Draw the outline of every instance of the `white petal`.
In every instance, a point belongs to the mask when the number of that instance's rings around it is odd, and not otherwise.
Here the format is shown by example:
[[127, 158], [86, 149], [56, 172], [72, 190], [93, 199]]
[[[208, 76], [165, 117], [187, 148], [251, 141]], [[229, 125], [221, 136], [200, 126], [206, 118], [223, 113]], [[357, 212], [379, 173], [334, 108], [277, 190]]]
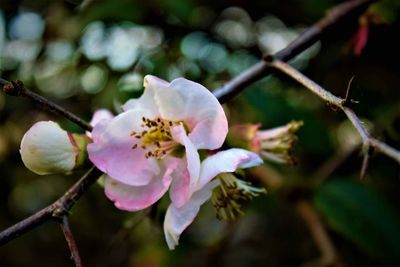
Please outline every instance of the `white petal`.
[[210, 183], [205, 187], [201, 190], [194, 193], [190, 199], [183, 207], [177, 208], [172, 204], [168, 207], [165, 217], [164, 224], [164, 230], [165, 236], [169, 249], [174, 249], [179, 242], [179, 238], [182, 232], [191, 224], [198, 213], [201, 205], [205, 202], [211, 197], [212, 191], [220, 182], [216, 180]]
[[[94, 113], [89, 125], [94, 126], [100, 122], [100, 121], [105, 120], [109, 120], [113, 118], [114, 116], [109, 110], [105, 109], [99, 109]], [[91, 138], [92, 138], [92, 136], [90, 132], [88, 131], [86, 131], [86, 135]]]
[[200, 171], [200, 158], [198, 152], [196, 148], [192, 142], [188, 137], [182, 124], [172, 127], [171, 132], [173, 139], [181, 144], [185, 146], [185, 155], [187, 163], [187, 169], [190, 175], [189, 191], [191, 195], [195, 190], [196, 185], [198, 184]]
[[151, 75], [146, 75], [144, 79], [144, 86], [145, 88], [143, 93], [140, 98], [136, 99], [132, 99], [126, 102], [123, 106], [123, 110], [138, 109], [146, 110], [149, 118], [153, 119], [159, 116], [158, 106], [155, 100], [155, 95], [157, 90], [163, 90], [169, 86], [169, 83], [163, 80]]
[[25, 166], [32, 171], [38, 174], [42, 175], [54, 173], [64, 173], [72, 170], [76, 163], [76, 158], [80, 150], [72, 143], [73, 139], [72, 135], [70, 135], [57, 124], [51, 121], [41, 121], [33, 125], [25, 134], [21, 142], [20, 153]]
[[108, 120], [113, 118], [114, 116], [109, 110], [105, 109], [98, 109], [94, 114], [90, 122], [90, 125], [93, 126], [94, 126], [99, 122], [104, 119]]
[[208, 157], [202, 162], [201, 166], [199, 183], [197, 185], [197, 190], [201, 189], [204, 186], [211, 180], [219, 174], [226, 172], [233, 172], [240, 168], [248, 168], [253, 167], [259, 165], [263, 163], [262, 159], [256, 154], [252, 152], [242, 149], [233, 148], [231, 149], [219, 152], [218, 153]]
[[199, 84], [183, 78], [179, 78], [172, 81], [169, 87], [162, 90], [154, 90], [154, 96], [162, 117], [169, 120], [176, 121], [183, 121], [189, 126], [190, 130], [189, 137], [197, 149], [215, 149], [220, 147], [224, 142], [228, 129], [227, 119], [221, 105], [212, 93], [203, 86]]

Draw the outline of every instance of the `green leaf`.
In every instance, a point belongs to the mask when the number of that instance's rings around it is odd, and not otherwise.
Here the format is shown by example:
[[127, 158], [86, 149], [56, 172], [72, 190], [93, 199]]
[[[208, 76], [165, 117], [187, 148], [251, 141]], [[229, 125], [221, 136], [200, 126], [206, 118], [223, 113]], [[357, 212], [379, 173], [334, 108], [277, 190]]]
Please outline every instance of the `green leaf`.
[[317, 208], [322, 214], [332, 228], [356, 244], [362, 250], [377, 260], [385, 264], [392, 266], [400, 266], [400, 223], [399, 216], [395, 209], [377, 193], [361, 184], [345, 180], [337, 180], [326, 183], [315, 193], [314, 200]]

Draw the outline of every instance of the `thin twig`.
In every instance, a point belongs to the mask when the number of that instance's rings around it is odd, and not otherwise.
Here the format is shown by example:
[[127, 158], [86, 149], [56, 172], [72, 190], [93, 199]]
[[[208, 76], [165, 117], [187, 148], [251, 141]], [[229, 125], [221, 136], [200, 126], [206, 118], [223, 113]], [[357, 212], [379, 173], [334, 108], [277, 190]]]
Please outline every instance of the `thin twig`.
[[80, 179], [61, 197], [52, 204], [41, 210], [37, 212], [29, 217], [10, 227], [0, 233], [0, 246], [31, 230], [47, 221], [51, 219], [57, 219], [61, 216], [68, 214], [69, 211], [75, 203], [89, 188], [97, 179], [101, 176], [102, 172], [93, 166], [84, 176]]
[[[353, 20], [353, 22], [358, 22], [358, 16], [364, 12], [372, 2], [376, 2], [376, 0], [354, 0], [352, 1], [347, 1], [332, 8], [325, 17], [312, 26], [286, 47], [273, 55], [265, 56], [264, 58], [287, 61], [295, 57], [320, 39], [322, 35], [326, 34], [335, 26], [339, 23], [349, 18]], [[217, 89], [213, 92], [222, 104], [226, 102], [241, 92], [245, 88], [251, 84], [271, 74], [272, 70], [267, 62], [270, 60], [262, 60], [251, 67], [225, 84], [223, 87]]]
[[297, 81], [318, 96], [326, 101], [331, 105], [343, 111], [360, 135], [363, 145], [362, 151], [364, 156], [362, 169], [361, 170], [361, 178], [363, 175], [367, 167], [370, 147], [374, 147], [376, 150], [400, 163], [400, 151], [372, 137], [364, 125], [352, 109], [344, 105], [346, 101], [332, 94], [288, 64], [279, 60], [274, 60], [270, 65], [285, 74]]
[[68, 216], [64, 215], [60, 224], [61, 227], [68, 245], [69, 249], [71, 253], [71, 256], [74, 262], [76, 267], [83, 267], [83, 264], [81, 260], [77, 246], [73, 235], [69, 225]]
[[328, 234], [321, 221], [316, 210], [308, 201], [304, 200], [300, 200], [295, 203], [295, 207], [298, 213], [301, 217], [306, 223], [313, 238], [321, 252], [321, 258], [319, 261], [319, 266], [325, 266], [338, 267], [343, 266], [338, 257], [336, 250], [331, 241]]
[[1, 78], [0, 79], [0, 84], [4, 92], [9, 95], [14, 96], [20, 96], [28, 98], [32, 100], [38, 104], [42, 107], [58, 115], [64, 116], [64, 117], [73, 122], [85, 130], [89, 131], [93, 130], [91, 125], [74, 114], [68, 111], [64, 108], [45, 98], [27, 89], [21, 81], [14, 81], [10, 82]]
[[361, 144], [361, 140], [355, 144], [350, 144], [344, 148], [339, 148], [333, 156], [332, 156], [318, 168], [317, 169], [312, 176], [311, 180], [316, 182], [318, 184], [322, 184], [340, 165], [345, 162], [345, 160], [359, 148]]

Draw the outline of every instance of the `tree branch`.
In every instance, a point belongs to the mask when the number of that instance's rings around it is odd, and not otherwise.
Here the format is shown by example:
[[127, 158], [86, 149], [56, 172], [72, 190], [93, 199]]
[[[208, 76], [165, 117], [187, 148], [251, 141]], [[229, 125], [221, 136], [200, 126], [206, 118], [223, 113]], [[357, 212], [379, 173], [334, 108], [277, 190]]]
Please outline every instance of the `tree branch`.
[[102, 174], [102, 172], [93, 166], [84, 176], [80, 179], [61, 197], [52, 204], [14, 225], [5, 230], [0, 233], [0, 246], [31, 230], [45, 222], [51, 219], [59, 220], [60, 217], [68, 214], [69, 211], [75, 203], [89, 188]]
[[43, 108], [48, 110], [56, 114], [64, 117], [73, 122], [85, 130], [90, 131], [92, 130], [92, 126], [88, 123], [79, 117], [60, 106], [49, 100], [33, 92], [26, 88], [22, 82], [18, 80], [10, 82], [1, 78], [0, 79], [0, 84], [4, 92], [9, 95], [14, 96], [20, 96], [28, 98], [32, 100], [38, 104]]
[[399, 151], [376, 139], [371, 136], [366, 128], [352, 109], [345, 105], [348, 101], [348, 99], [343, 99], [334, 95], [311, 80], [300, 72], [283, 61], [275, 60], [270, 63], [270, 66], [286, 74], [290, 77], [297, 81], [318, 96], [326, 101], [331, 105], [343, 111], [358, 132], [362, 140], [364, 157], [361, 174], [361, 178], [365, 172], [367, 165], [369, 148], [373, 146], [376, 150], [400, 163], [400, 151]]
[[[366, 10], [370, 4], [378, 0], [354, 0], [352, 1], [346, 1], [343, 3], [338, 5], [330, 10], [325, 17], [313, 25], [285, 48], [271, 56], [265, 56], [268, 58], [272, 58], [284, 61], [287, 61], [295, 57], [320, 39], [324, 35], [335, 26], [346, 19], [350, 18], [354, 21], [358, 21], [358, 16]], [[262, 60], [228, 82], [222, 87], [215, 90], [213, 93], [218, 98], [221, 103], [225, 103], [239, 93], [246, 87], [260, 79], [271, 74], [272, 70], [269, 65], [265, 60]]]
[[77, 246], [71, 230], [69, 225], [68, 216], [64, 215], [60, 224], [61, 227], [68, 245], [69, 249], [71, 253], [71, 256], [74, 262], [76, 267], [83, 267], [83, 264], [81, 260]]

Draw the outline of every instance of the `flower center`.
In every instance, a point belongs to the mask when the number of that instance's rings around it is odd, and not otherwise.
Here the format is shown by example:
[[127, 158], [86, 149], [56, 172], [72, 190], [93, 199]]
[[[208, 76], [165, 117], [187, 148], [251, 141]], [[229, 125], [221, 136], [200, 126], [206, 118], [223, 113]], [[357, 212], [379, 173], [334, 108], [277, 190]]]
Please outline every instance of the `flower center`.
[[[181, 122], [175, 122], [158, 118], [153, 120], [142, 116], [142, 122], [141, 126], [144, 130], [142, 132], [138, 132], [132, 131], [130, 135], [135, 137], [135, 138], [139, 139], [140, 147], [146, 151], [145, 156], [147, 158], [152, 157], [160, 159], [167, 154], [170, 154], [179, 151], [182, 146], [180, 144], [173, 140], [171, 133], [171, 127], [180, 123]], [[138, 147], [138, 143], [135, 143], [132, 147], [132, 149], [136, 149]]]

